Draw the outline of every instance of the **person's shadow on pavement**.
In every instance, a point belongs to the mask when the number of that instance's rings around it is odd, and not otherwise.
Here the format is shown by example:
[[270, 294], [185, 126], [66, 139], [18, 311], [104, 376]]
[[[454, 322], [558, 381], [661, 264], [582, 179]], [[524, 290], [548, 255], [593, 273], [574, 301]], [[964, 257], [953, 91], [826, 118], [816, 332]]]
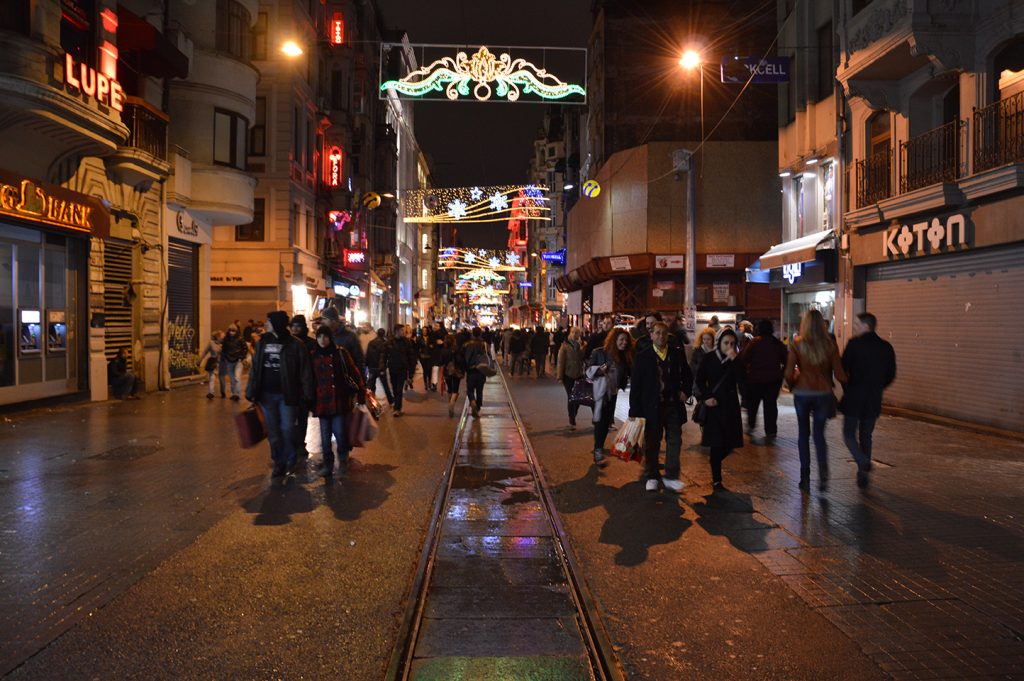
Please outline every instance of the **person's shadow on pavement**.
[[656, 494], [645, 492], [643, 482], [633, 481], [619, 488], [598, 483], [599, 468], [591, 465], [583, 477], [555, 487], [559, 513], [579, 513], [600, 506], [604, 507], [608, 515], [599, 535], [599, 543], [621, 547], [615, 558], [616, 565], [629, 566], [641, 564], [647, 560], [650, 546], [674, 543], [693, 523], [683, 517], [683, 509], [674, 493]]
[[394, 485], [395, 479], [391, 472], [397, 467], [389, 464], [363, 464], [351, 468], [345, 477], [337, 478], [322, 487], [325, 503], [332, 511], [338, 520], [347, 521], [357, 520], [363, 512], [380, 507], [390, 496], [389, 488]]
[[755, 511], [749, 494], [740, 494], [725, 490], [703, 496], [704, 501], [693, 503], [692, 507], [698, 516], [697, 524], [710, 534], [727, 538], [734, 547], [746, 552], [762, 551], [770, 548], [765, 540], [768, 532], [776, 527], [772, 524], [759, 521], [754, 515]]
[[290, 524], [292, 515], [311, 512], [314, 507], [313, 499], [308, 490], [296, 481], [289, 477], [280, 483], [273, 485], [254, 497], [243, 503], [243, 507], [248, 513], [256, 514], [253, 520], [253, 525], [272, 526]]

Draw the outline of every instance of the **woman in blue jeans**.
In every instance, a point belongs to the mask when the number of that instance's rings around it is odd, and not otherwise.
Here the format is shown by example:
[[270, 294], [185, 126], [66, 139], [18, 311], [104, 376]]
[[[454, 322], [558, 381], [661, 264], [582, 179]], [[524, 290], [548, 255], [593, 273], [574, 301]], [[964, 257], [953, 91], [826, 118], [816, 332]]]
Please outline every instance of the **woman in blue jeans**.
[[360, 400], [365, 386], [358, 368], [348, 352], [334, 344], [332, 329], [322, 325], [316, 332], [316, 349], [312, 358], [315, 399], [312, 412], [319, 418], [323, 458], [317, 474], [327, 479], [334, 475], [334, 455], [331, 443], [332, 435], [337, 443], [339, 476], [347, 473], [349, 448], [345, 426], [346, 417], [353, 411], [356, 400]]
[[799, 429], [798, 445], [800, 461], [800, 489], [809, 490], [810, 464], [810, 440], [813, 420], [813, 436], [819, 470], [819, 489], [824, 492], [827, 488], [829, 475], [827, 443], [825, 439], [825, 426], [828, 419], [835, 414], [834, 379], [844, 383], [847, 378], [842, 366], [836, 342], [829, 334], [824, 319], [818, 310], [812, 309], [805, 312], [801, 320], [800, 331], [789, 347], [784, 377], [793, 394]]

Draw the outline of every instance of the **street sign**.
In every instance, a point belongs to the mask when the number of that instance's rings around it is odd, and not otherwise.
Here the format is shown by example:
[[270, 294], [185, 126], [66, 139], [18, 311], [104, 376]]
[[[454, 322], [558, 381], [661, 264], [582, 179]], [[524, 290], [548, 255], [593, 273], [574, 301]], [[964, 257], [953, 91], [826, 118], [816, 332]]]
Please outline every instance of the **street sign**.
[[749, 57], [722, 58], [720, 71], [722, 83], [745, 84], [753, 73], [752, 84], [774, 84], [790, 82], [790, 57], [771, 57], [761, 60]]
[[566, 262], [566, 249], [560, 249], [557, 251], [546, 251], [541, 253], [541, 258], [545, 261], [564, 266]]

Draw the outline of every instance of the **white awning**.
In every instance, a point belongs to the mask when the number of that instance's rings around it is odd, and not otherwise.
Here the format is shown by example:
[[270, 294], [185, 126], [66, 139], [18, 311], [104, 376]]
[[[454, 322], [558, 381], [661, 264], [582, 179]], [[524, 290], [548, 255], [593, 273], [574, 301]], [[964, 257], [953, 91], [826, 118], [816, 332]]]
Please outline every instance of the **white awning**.
[[760, 270], [767, 270], [785, 265], [811, 261], [815, 259], [817, 251], [835, 248], [835, 236], [833, 230], [825, 230], [774, 246], [760, 257]]

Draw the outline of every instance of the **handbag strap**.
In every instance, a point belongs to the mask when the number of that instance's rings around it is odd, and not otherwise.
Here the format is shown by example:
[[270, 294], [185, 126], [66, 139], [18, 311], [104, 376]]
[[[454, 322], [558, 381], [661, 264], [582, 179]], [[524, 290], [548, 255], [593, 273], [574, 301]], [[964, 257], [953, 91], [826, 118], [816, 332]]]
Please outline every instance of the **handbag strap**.
[[[721, 387], [728, 375], [728, 368], [726, 372], [718, 381], [713, 387], [710, 392], [711, 396], [714, 397], [714, 393], [716, 393], [720, 387]], [[700, 401], [703, 402], [708, 398], [705, 398]]]

